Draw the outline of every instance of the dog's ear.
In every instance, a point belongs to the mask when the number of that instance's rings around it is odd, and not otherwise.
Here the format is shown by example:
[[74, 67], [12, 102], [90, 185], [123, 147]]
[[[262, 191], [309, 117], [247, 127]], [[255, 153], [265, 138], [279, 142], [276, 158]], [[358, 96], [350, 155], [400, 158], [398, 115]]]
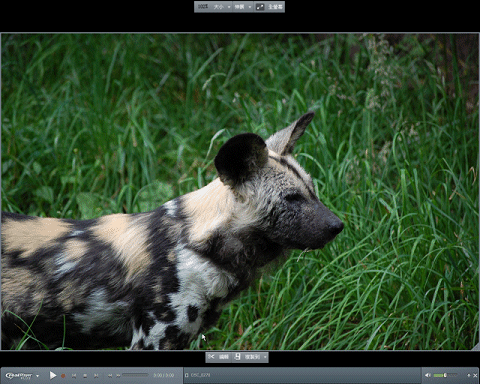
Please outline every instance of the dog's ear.
[[266, 163], [268, 159], [268, 152], [265, 141], [258, 135], [251, 133], [247, 133], [237, 135], [228, 140], [220, 149], [214, 161], [219, 177], [224, 184], [234, 187], [244, 181]]
[[303, 134], [306, 128], [313, 118], [315, 113], [310, 111], [302, 116], [291, 125], [277, 132], [268, 138], [266, 142], [268, 149], [269, 149], [282, 156], [284, 156], [292, 153], [296, 142]]

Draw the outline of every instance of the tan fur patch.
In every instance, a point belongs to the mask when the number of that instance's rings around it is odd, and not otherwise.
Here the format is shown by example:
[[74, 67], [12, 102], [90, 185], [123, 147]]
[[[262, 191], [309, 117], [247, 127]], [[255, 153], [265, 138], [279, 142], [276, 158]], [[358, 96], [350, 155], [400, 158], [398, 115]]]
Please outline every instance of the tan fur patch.
[[7, 252], [13, 250], [19, 250], [23, 251], [20, 257], [28, 257], [37, 250], [52, 243], [58, 238], [67, 234], [70, 229], [70, 224], [54, 218], [34, 218], [36, 219], [22, 221], [8, 220], [2, 225], [2, 235]]
[[85, 302], [86, 298], [88, 294], [89, 287], [88, 285], [75, 283], [70, 279], [67, 279], [62, 282], [61, 287], [59, 291], [58, 298], [59, 302], [62, 304], [64, 311], [71, 311], [74, 307], [74, 306]]
[[154, 288], [155, 296], [153, 302], [156, 304], [162, 304], [164, 301], [164, 297], [162, 294], [162, 278], [161, 276], [157, 276], [155, 279], [155, 283], [153, 287]]
[[217, 178], [212, 182], [199, 190], [190, 193], [184, 196], [183, 201], [185, 208], [185, 213], [191, 224], [190, 237], [190, 241], [201, 243], [207, 240], [212, 231], [222, 225], [226, 225], [233, 211], [234, 201], [233, 195], [228, 187], [227, 187]]
[[128, 273], [126, 278], [130, 278], [135, 275], [144, 270], [147, 265], [151, 262], [150, 256], [147, 250], [147, 230], [145, 222], [141, 218], [141, 216], [134, 217], [126, 214], [114, 214], [99, 218], [97, 226], [93, 227], [93, 232], [97, 238], [110, 244], [114, 249], [117, 257], [126, 265]]
[[176, 256], [174, 250], [172, 250], [172, 252], [171, 250], [167, 256], [167, 258], [170, 262], [175, 263], [176, 261]]
[[[35, 315], [40, 309], [41, 304], [46, 296], [46, 292], [38, 279], [34, 279], [31, 272], [22, 268], [2, 268], [1, 279], [2, 277], [2, 310], [8, 310], [20, 316], [25, 315]], [[28, 313], [25, 312], [25, 299], [33, 293], [33, 297], [31, 301], [34, 303], [34, 307], [28, 309]]]
[[82, 256], [86, 253], [87, 247], [85, 241], [78, 239], [73, 238], [68, 240], [65, 244], [65, 250], [64, 252], [65, 256], [65, 260], [68, 262], [76, 262], [80, 260]]

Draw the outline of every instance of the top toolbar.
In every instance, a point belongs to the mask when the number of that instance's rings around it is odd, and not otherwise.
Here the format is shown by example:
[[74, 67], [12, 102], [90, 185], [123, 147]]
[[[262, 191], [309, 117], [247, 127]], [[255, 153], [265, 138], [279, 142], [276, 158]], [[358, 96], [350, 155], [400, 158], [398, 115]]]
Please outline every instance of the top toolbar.
[[194, 13], [228, 13], [232, 12], [245, 13], [285, 13], [285, 1], [194, 1]]

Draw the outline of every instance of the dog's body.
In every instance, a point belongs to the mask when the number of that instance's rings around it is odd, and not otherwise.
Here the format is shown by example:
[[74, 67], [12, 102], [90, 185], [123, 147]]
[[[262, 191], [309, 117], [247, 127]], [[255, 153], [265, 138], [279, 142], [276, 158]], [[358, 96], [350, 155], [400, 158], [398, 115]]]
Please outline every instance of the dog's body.
[[41, 348], [38, 340], [50, 348], [62, 346], [77, 349], [103, 348], [130, 345], [132, 349], [184, 349], [202, 331], [216, 324], [223, 306], [251, 284], [258, 269], [285, 254], [288, 249], [320, 249], [343, 229], [343, 223], [317, 199], [310, 177], [291, 156], [294, 145], [314, 116], [311, 111], [288, 127], [276, 133], [265, 142], [256, 134], [243, 134], [235, 136], [222, 146], [214, 162], [220, 177], [203, 188], [168, 202], [154, 211], [136, 214], [116, 214], [85, 221], [31, 217], [9, 213], [2, 214], [2, 345], [4, 349], [16, 346], [26, 333], [33, 337], [22, 347]]

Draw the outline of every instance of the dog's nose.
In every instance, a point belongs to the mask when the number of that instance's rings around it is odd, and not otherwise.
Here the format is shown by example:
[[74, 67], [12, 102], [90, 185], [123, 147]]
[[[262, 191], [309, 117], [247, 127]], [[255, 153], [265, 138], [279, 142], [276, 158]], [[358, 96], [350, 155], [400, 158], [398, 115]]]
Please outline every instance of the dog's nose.
[[341, 220], [337, 220], [335, 224], [332, 226], [332, 230], [335, 234], [336, 235], [340, 233], [343, 229], [344, 228], [344, 224]]
[[343, 229], [344, 227], [344, 223], [337, 217], [333, 217], [328, 223], [328, 229], [333, 237], [334, 237], [340, 233]]

